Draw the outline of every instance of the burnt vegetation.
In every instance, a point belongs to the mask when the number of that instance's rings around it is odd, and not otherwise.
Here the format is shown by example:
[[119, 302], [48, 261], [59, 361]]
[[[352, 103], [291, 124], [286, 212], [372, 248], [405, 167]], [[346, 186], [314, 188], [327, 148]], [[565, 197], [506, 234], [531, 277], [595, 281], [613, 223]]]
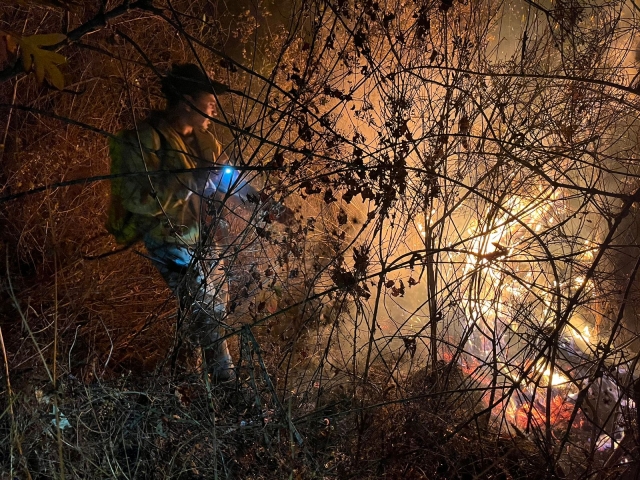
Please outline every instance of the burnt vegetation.
[[[384, 478], [429, 479], [638, 478], [640, 374], [637, 363], [640, 346], [638, 113], [639, 107], [636, 48], [640, 14], [634, 2], [577, 0], [551, 2], [314, 0], [283, 2], [14, 0], [0, 6], [0, 335], [2, 374], [0, 402], [0, 474], [3, 478]], [[109, 197], [108, 138], [164, 106], [158, 80], [177, 62], [199, 63], [232, 91], [221, 98], [213, 129], [237, 167], [268, 198], [283, 202], [295, 212], [295, 222], [284, 228], [265, 215], [228, 203], [233, 241], [224, 245], [224, 275], [230, 289], [228, 334], [239, 377], [233, 386], [217, 386], [203, 380], [171, 294], [139, 245], [118, 247], [104, 228]], [[215, 247], [212, 234], [203, 241], [202, 256]]]

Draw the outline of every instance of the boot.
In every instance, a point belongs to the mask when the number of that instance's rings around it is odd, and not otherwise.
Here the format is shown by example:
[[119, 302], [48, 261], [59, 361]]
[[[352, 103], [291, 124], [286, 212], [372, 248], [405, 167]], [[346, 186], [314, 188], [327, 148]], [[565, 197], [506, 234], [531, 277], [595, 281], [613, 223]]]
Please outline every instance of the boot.
[[204, 356], [206, 364], [207, 373], [211, 374], [211, 379], [216, 383], [226, 383], [236, 381], [236, 376], [235, 367], [228, 349], [227, 343], [226, 339], [221, 341], [216, 341], [210, 348], [204, 349]]

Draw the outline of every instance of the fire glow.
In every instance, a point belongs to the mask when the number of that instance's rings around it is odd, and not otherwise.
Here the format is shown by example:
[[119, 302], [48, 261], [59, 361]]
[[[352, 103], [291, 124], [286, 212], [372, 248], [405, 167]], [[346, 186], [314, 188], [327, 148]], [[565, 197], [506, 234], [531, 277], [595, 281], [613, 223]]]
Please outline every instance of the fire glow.
[[[552, 362], [547, 355], [549, 339], [559, 320], [563, 302], [579, 288], [583, 288], [588, 301], [594, 289], [582, 274], [576, 274], [570, 269], [561, 277], [545, 269], [545, 265], [529, 253], [531, 240], [552, 227], [557, 220], [568, 214], [560, 192], [549, 190], [527, 198], [514, 195], [504, 202], [499, 212], [486, 211], [484, 217], [492, 221], [475, 221], [467, 230], [472, 246], [464, 255], [464, 270], [469, 294], [464, 304], [463, 338], [467, 338], [459, 363], [463, 371], [488, 389], [483, 399], [486, 405], [503, 394], [506, 401], [493, 405], [494, 419], [504, 418], [510, 426], [524, 432], [549, 426], [553, 429], [566, 428], [573, 415], [573, 428], [582, 428], [585, 423], [585, 415], [574, 415], [575, 401], [583, 385], [583, 378], [571, 379], [582, 363], [598, 346], [597, 326], [587, 323], [577, 309], [561, 333], [556, 348], [561, 352]], [[611, 448], [617, 445], [615, 426], [600, 434], [598, 448]], [[574, 255], [585, 263], [593, 259], [593, 248]], [[486, 373], [489, 364], [498, 370], [493, 376]], [[585, 247], [593, 245], [592, 241], [584, 240]], [[424, 229], [418, 228], [420, 235], [424, 235]]]
[[[517, 41], [505, 48], [500, 38], [475, 37], [470, 15], [464, 14], [451, 26], [446, 17], [430, 16], [433, 31], [451, 28], [452, 37], [431, 36], [414, 51], [403, 36], [368, 34], [365, 54], [356, 48], [355, 67], [332, 85], [352, 85], [349, 96], [357, 99], [343, 127], [358, 145], [346, 153], [374, 171], [376, 187], [382, 185], [381, 197], [398, 207], [365, 244], [378, 246], [388, 292], [384, 308], [374, 308], [385, 334], [378, 337], [403, 355], [421, 339], [428, 364], [437, 371], [439, 359], [454, 364], [485, 393], [485, 408], [491, 407], [493, 424], [501, 431], [517, 429], [527, 433], [544, 433], [550, 447], [560, 430], [594, 428], [600, 435], [586, 434], [580, 442], [614, 447], [620, 440], [617, 424], [623, 399], [619, 387], [630, 377], [629, 360], [612, 331], [618, 306], [615, 254], [604, 241], [619, 210], [620, 201], [637, 187], [636, 141], [625, 143], [629, 126], [637, 117], [637, 111], [612, 101], [616, 95], [564, 77], [566, 57], [559, 56], [553, 31], [542, 44], [535, 64], [524, 63], [523, 30], [517, 30]], [[415, 23], [415, 12], [408, 6], [393, 12], [398, 21], [383, 23], [383, 29]], [[545, 18], [526, 15], [528, 33], [545, 34], [548, 24]], [[373, 79], [364, 58], [378, 58]], [[395, 271], [395, 260], [409, 264], [405, 272]], [[388, 45], [394, 38], [404, 38], [400, 50]], [[484, 31], [500, 36], [490, 21]], [[491, 18], [493, 3], [482, 12]], [[469, 9], [476, 11], [477, 2], [469, 2]]]

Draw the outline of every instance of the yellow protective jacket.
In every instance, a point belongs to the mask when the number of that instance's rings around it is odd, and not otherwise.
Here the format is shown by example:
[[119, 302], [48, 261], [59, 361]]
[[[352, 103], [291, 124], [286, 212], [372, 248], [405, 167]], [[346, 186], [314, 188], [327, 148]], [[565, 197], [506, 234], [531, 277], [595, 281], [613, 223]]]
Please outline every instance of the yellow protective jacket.
[[[126, 174], [111, 179], [111, 203], [106, 227], [120, 244], [130, 244], [145, 237], [159, 243], [179, 243], [190, 247], [199, 241], [204, 194], [211, 194], [211, 186], [215, 185], [220, 170], [207, 170], [221, 160], [221, 145], [209, 131], [195, 131], [196, 144], [190, 147], [185, 141], [158, 113], [136, 126], [138, 130], [126, 130], [119, 133], [109, 143], [112, 175]], [[176, 171], [195, 168], [202, 169], [192, 172], [175, 173]]]

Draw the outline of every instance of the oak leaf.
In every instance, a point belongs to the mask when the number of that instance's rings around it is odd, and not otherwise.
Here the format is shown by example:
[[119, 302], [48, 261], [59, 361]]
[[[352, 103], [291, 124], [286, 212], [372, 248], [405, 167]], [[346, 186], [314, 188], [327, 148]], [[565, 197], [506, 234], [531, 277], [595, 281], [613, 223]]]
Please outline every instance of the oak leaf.
[[52, 34], [43, 34], [21, 37], [19, 41], [24, 70], [28, 72], [35, 68], [36, 79], [41, 85], [46, 75], [47, 80], [56, 88], [60, 90], [64, 89], [64, 78], [62, 73], [57, 66], [66, 63], [66, 58], [59, 53], [41, 48], [43, 47], [56, 45], [66, 39], [65, 34], [54, 33]]

